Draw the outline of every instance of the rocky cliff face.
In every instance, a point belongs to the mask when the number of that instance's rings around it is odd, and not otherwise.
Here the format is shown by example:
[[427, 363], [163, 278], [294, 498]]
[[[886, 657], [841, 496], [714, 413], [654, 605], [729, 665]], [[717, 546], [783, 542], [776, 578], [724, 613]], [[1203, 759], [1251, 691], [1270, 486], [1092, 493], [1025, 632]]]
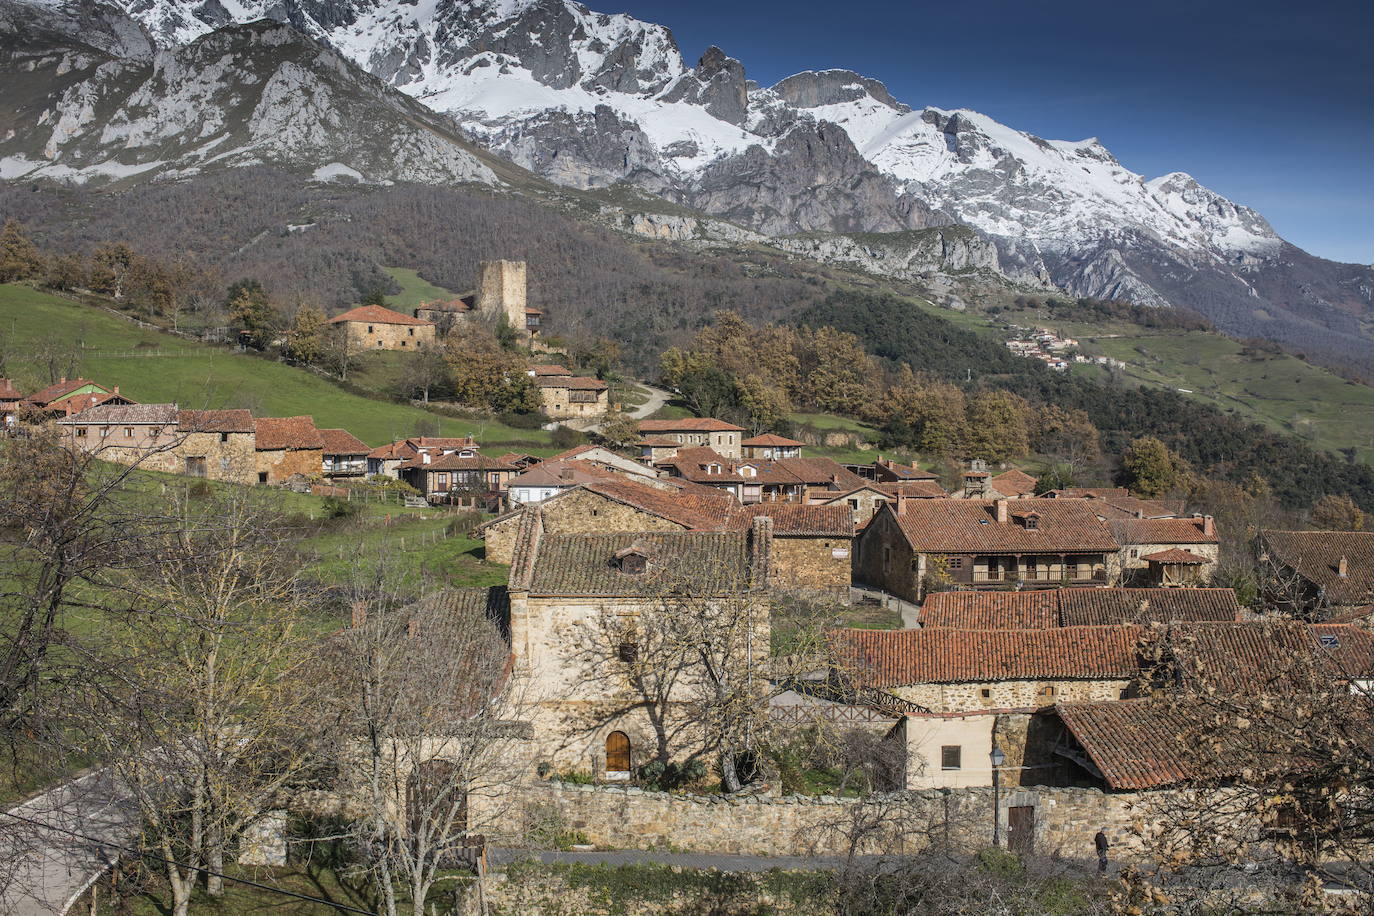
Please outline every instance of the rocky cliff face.
[[[891, 232], [960, 223], [977, 228], [995, 244], [1005, 274], [1048, 279], [1071, 293], [1193, 307], [1235, 333], [1321, 338], [1325, 345], [1346, 335], [1349, 316], [1374, 310], [1374, 271], [1294, 254], [1259, 214], [1209, 191], [1183, 172], [1148, 180], [1124, 167], [1098, 140], [1048, 141], [1000, 124], [976, 112], [913, 107], [898, 101], [875, 79], [842, 70], [804, 72], [766, 88], [749, 83], [745, 65], [712, 46], [689, 68], [669, 30], [622, 15], [599, 14], [572, 0], [447, 0], [441, 3], [363, 0], [114, 0], [145, 32], [105, 24], [97, 50], [119, 60], [139, 59], [146, 41], [170, 54], [227, 26], [260, 18], [288, 24], [389, 85], [448, 118], [478, 144], [553, 181], [583, 189], [623, 183], [769, 234]], [[292, 148], [318, 150], [328, 134], [323, 104], [305, 105], [314, 93], [276, 91], [282, 104], [300, 103], [314, 127], [291, 135]], [[406, 159], [397, 175], [419, 177], [433, 141], [389, 146], [376, 137], [369, 168], [376, 173], [389, 152]], [[111, 10], [86, 0], [28, 0], [42, 5], [50, 18], [109, 20]], [[67, 131], [89, 103], [113, 91], [104, 82], [78, 91], [49, 116]], [[432, 170], [438, 177], [463, 171], [451, 161]], [[274, 141], [263, 135], [253, 142], [271, 150]], [[304, 77], [279, 77], [278, 88]]]

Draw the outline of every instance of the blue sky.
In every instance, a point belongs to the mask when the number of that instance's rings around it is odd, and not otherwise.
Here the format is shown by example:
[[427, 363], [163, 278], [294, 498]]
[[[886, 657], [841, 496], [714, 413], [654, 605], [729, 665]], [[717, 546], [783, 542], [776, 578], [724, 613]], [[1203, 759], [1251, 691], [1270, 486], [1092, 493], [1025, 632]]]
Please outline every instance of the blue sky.
[[1261, 211], [1284, 237], [1313, 253], [1338, 260], [1374, 263], [1374, 0], [1152, 0], [1128, 4], [1107, 0], [982, 0], [978, 3], [856, 0], [839, 3], [769, 0], [590, 0], [588, 6], [606, 12], [623, 12], [670, 27], [690, 65], [712, 43], [743, 62], [748, 75], [765, 86], [802, 69], [849, 68], [883, 81], [897, 98], [911, 105], [976, 109], [1009, 125], [1054, 140], [1098, 136], [1125, 166], [1148, 177], [1184, 170], [1218, 192]]

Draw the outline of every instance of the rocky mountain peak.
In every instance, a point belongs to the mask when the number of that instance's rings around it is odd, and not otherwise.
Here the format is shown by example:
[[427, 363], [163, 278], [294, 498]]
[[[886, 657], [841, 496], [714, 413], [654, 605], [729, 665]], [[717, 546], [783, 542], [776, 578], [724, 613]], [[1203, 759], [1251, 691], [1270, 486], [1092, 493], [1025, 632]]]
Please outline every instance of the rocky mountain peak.
[[898, 112], [909, 112], [910, 108], [893, 98], [883, 83], [848, 70], [834, 69], [819, 71], [805, 71], [785, 78], [771, 88], [771, 92], [790, 104], [803, 109], [834, 105], [851, 102], [867, 97]]

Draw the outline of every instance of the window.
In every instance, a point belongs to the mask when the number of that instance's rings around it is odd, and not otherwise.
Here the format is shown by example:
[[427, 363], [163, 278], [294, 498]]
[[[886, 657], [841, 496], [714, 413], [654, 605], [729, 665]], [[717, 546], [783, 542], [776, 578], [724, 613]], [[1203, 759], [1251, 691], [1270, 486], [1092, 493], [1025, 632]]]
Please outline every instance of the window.
[[1052, 685], [1043, 685], [1039, 691], [1039, 697], [1048, 699], [1056, 696], [1056, 688]]
[[268, 483], [268, 472], [263, 472], [258, 472], [258, 483]]
[[606, 770], [608, 774], [628, 774], [630, 770], [631, 758], [631, 745], [628, 737], [623, 731], [613, 731], [607, 736], [605, 744], [606, 762]]
[[125, 427], [123, 430], [123, 436], [127, 439], [133, 438], [133, 427]]
[[107, 426], [105, 426], [100, 428], [100, 435], [102, 439], [108, 437], [110, 433], [110, 428]]
[[221, 432], [219, 435], [219, 441], [222, 443], [227, 443], [229, 440], [229, 433], [225, 432]]
[[961, 746], [942, 746], [941, 751], [941, 770], [957, 770], [961, 769]]
[[1133, 559], [1138, 558], [1140, 554], [1138, 548], [1131, 548], [1130, 553], [1130, 557]]
[[85, 438], [87, 435], [87, 429], [84, 427], [78, 427], [75, 431], [76, 437], [81, 438]]
[[630, 642], [620, 643], [617, 649], [617, 656], [620, 661], [627, 664], [633, 664], [637, 662], [638, 658], [638, 646], [634, 643]]
[[413, 327], [408, 330], [409, 336], [413, 337], [415, 335], [415, 331]]
[[436, 474], [436, 486], [440, 489], [446, 489], [448, 486], [448, 474], [442, 472]]
[[981, 699], [987, 700], [991, 699], [991, 688], [983, 688], [979, 690]]
[[405, 339], [400, 342], [401, 347], [406, 347], [408, 343]]
[[368, 325], [367, 328], [367, 333], [371, 334], [375, 332], [374, 330], [374, 326], [372, 325]]
[[592, 509], [590, 513], [592, 517], [596, 517], [599, 516], [599, 509]]
[[1026, 530], [1038, 530], [1039, 517], [1035, 515], [1030, 515], [1025, 517], [1024, 526]]
[[860, 507], [859, 499], [848, 499], [847, 502], [851, 510], [858, 511]]
[[951, 557], [946, 560], [948, 570], [958, 570], [963, 568], [964, 564], [964, 559], [961, 557]]

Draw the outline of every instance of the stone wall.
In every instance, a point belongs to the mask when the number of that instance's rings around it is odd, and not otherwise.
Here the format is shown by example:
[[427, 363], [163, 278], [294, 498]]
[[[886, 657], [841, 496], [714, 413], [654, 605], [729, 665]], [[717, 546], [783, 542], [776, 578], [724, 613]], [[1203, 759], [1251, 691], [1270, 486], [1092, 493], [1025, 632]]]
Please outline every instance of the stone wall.
[[609, 404], [609, 390], [602, 390], [594, 392], [596, 396], [594, 401], [571, 401], [572, 389], [554, 386], [541, 386], [540, 390], [544, 414], [553, 419], [586, 418], [602, 417], [607, 412]]
[[1062, 702], [1082, 702], [1120, 699], [1131, 684], [1131, 680], [1012, 680], [982, 683], [975, 682], [913, 685], [890, 688], [889, 692], [933, 711], [942, 713], [963, 712], [993, 709], [1043, 707]]
[[322, 449], [279, 449], [277, 450], [258, 450], [255, 454], [255, 470], [258, 475], [267, 474], [265, 482], [272, 483], [282, 482], [295, 475], [311, 476], [321, 474], [323, 459]]
[[[524, 791], [525, 802], [543, 812], [558, 811], [568, 828], [582, 831], [593, 844], [613, 848], [669, 847], [699, 853], [765, 855], [841, 855], [847, 851], [854, 818], [872, 814], [874, 806], [904, 813], [902, 830], [861, 845], [860, 853], [918, 852], [944, 840], [966, 851], [991, 844], [994, 791], [990, 788], [932, 789], [854, 799], [829, 796], [760, 796], [730, 797], [650, 792], [632, 787], [590, 786], [550, 782], [535, 784]], [[1033, 807], [1033, 854], [1092, 858], [1095, 831], [1105, 828], [1117, 857], [1130, 857], [1141, 850], [1128, 830], [1136, 813], [1132, 808], [1148, 798], [1148, 793], [1113, 794], [1081, 787], [1022, 787], [1000, 791], [996, 801], [1005, 843], [1008, 807]]]
[[527, 264], [522, 261], [497, 260], [481, 262], [479, 266], [480, 276], [475, 302], [477, 314], [484, 316], [497, 313], [504, 314], [510, 326], [522, 334], [526, 333], [527, 281]]
[[[222, 443], [220, 433], [177, 433], [174, 428], [169, 428], [165, 434], [136, 445], [113, 444], [88, 450], [102, 460], [127, 465], [136, 465], [143, 469], [183, 475], [191, 473], [189, 459], [203, 458], [206, 479], [244, 484], [256, 483], [257, 464], [254, 453], [254, 433], [228, 433]], [[74, 439], [78, 446], [86, 447], [80, 439]]]
[[363, 350], [421, 350], [434, 346], [436, 328], [432, 324], [418, 325], [406, 325], [345, 321], [338, 324], [348, 337], [352, 348]]
[[855, 540], [854, 578], [861, 583], [874, 586], [910, 601], [918, 602], [922, 599], [919, 590], [919, 570], [913, 572], [913, 554], [890, 512], [880, 511]]
[[851, 582], [851, 562], [852, 539], [843, 537], [792, 537], [775, 535], [772, 541], [769, 574], [769, 584], [779, 588], [831, 592], [846, 594]]
[[[585, 490], [567, 491], [555, 500], [545, 503], [542, 509], [544, 530], [548, 534], [591, 533], [629, 531], [682, 531], [684, 526], [656, 515]], [[521, 516], [515, 516], [485, 528], [486, 558], [493, 562], [509, 564], [513, 555], [515, 539], [520, 527]]]

